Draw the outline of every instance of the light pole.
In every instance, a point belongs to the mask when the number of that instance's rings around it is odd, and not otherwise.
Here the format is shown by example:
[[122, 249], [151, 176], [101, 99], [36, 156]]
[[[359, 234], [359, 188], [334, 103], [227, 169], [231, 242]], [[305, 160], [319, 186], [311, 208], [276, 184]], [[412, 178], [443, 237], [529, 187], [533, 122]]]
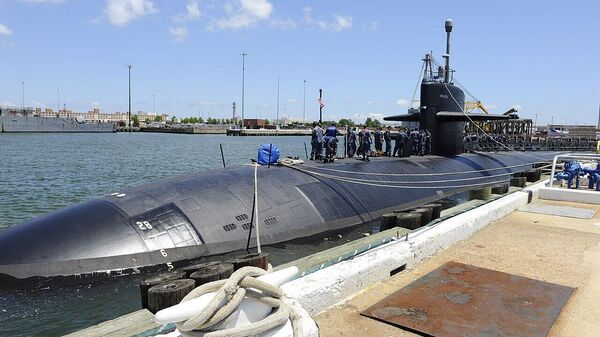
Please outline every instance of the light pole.
[[245, 83], [245, 57], [248, 53], [243, 53], [241, 54], [242, 58], [242, 94], [241, 105], [242, 103], [241, 112], [241, 129], [244, 129], [244, 110], [245, 104], [244, 99], [245, 99], [244, 95]]
[[156, 115], [155, 100], [155, 94], [153, 94], [153, 111], [154, 115]]
[[131, 69], [132, 65], [131, 66], [130, 64], [125, 66], [128, 68], [128, 128], [130, 132], [131, 130]]
[[280, 97], [280, 79], [278, 75], [277, 80], [277, 100], [276, 119], [276, 130], [278, 130], [279, 126], [279, 115]]
[[303, 89], [303, 123], [307, 122], [306, 121], [305, 115], [306, 113], [306, 80], [304, 80], [303, 83], [304, 84]]
[[24, 81], [22, 81], [22, 107], [24, 111], [25, 108], [25, 92]]
[[553, 125], [553, 121], [555, 116], [551, 116], [551, 121], [550, 125], [552, 126]]
[[60, 88], [57, 88], [57, 112], [60, 113]]

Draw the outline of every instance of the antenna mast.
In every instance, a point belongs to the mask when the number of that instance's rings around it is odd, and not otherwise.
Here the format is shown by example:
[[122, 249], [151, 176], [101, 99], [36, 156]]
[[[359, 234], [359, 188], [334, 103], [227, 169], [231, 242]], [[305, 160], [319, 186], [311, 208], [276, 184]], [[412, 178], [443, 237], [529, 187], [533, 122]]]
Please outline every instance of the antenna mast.
[[449, 84], [450, 80], [450, 67], [449, 63], [450, 53], [450, 36], [453, 26], [453, 22], [450, 18], [445, 21], [445, 30], [447, 34], [446, 54], [442, 55], [445, 59], [445, 67], [444, 82]]

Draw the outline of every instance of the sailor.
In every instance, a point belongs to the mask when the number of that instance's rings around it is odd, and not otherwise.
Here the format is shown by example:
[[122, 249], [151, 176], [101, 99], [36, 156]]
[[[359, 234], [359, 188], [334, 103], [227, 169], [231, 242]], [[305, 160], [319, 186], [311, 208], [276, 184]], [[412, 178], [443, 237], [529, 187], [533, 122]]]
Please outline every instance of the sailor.
[[374, 133], [375, 150], [378, 152], [381, 152], [382, 150], [382, 134], [381, 129], [379, 126]]
[[331, 124], [327, 129], [325, 133], [324, 142], [326, 153], [325, 162], [332, 162], [336, 152], [337, 148], [337, 136], [339, 133], [336, 127], [335, 123], [331, 123]]
[[430, 130], [425, 130], [425, 154], [427, 155], [431, 155], [432, 147], [432, 140], [431, 133], [428, 131]]
[[384, 139], [386, 144], [385, 151], [385, 156], [390, 157], [391, 155], [392, 146], [391, 141], [392, 141], [391, 132], [391, 126], [388, 126], [385, 132], [384, 133]]
[[364, 136], [364, 129], [360, 129], [358, 133], [358, 144], [357, 155], [360, 156], [362, 155], [363, 142]]
[[337, 145], [338, 141], [337, 137], [324, 136], [325, 142], [325, 155], [324, 162], [327, 163], [331, 163], [333, 162], [336, 155], [337, 149]]
[[317, 153], [317, 149], [318, 139], [316, 131], [317, 123], [315, 122], [314, 121], [312, 125], [311, 140], [311, 154], [309, 159], [313, 161], [316, 157]]
[[410, 137], [412, 141], [412, 153], [413, 155], [417, 155], [419, 151], [420, 146], [419, 141], [420, 143], [420, 134], [418, 130], [416, 128], [412, 130], [410, 134]]
[[426, 145], [427, 139], [426, 131], [424, 130], [420, 130], [420, 140], [419, 155], [421, 156], [426, 155]]
[[363, 157], [363, 160], [368, 161], [370, 161], [369, 156], [369, 154], [371, 150], [371, 142], [372, 144], [371, 136], [371, 132], [367, 129], [366, 124], [363, 130], [363, 136], [361, 145], [362, 149], [361, 148], [361, 153]]
[[322, 158], [322, 151], [324, 139], [323, 130], [320, 123], [319, 122], [315, 128], [315, 132], [317, 137], [317, 146], [316, 151], [315, 160], [321, 160]]
[[400, 129], [400, 130], [396, 136], [395, 140], [395, 144], [392, 156], [404, 157], [404, 149], [405, 143], [407, 139], [407, 135], [404, 129]]
[[356, 152], [356, 136], [355, 132], [356, 128], [348, 126], [347, 131], [346, 139], [347, 143], [347, 157], [352, 158]]

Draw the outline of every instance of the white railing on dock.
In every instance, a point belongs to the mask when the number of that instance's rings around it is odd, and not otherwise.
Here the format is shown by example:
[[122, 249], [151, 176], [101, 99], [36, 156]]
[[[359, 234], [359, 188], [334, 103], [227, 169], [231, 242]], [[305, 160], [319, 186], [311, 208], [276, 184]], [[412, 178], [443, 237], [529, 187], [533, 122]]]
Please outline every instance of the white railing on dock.
[[552, 187], [556, 171], [556, 166], [560, 159], [562, 161], [575, 159], [578, 160], [591, 160], [600, 161], [600, 154], [584, 153], [569, 153], [567, 154], [556, 155], [553, 160], [550, 178], [548, 183], [548, 187]]

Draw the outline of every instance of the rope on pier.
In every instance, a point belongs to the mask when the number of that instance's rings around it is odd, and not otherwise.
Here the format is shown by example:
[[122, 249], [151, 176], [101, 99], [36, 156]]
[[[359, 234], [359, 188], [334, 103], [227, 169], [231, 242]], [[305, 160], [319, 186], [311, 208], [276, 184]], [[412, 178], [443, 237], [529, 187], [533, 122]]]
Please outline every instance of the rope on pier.
[[[175, 324], [183, 337], [239, 337], [254, 336], [291, 321], [294, 337], [302, 336], [300, 317], [294, 308], [282, 301], [283, 292], [280, 288], [254, 278], [266, 274], [265, 270], [254, 267], [243, 267], [231, 275], [229, 279], [216, 281], [202, 285], [191, 292], [183, 298], [182, 303], [198, 297], [206, 293], [215, 292], [215, 296], [202, 312], [186, 321]], [[219, 330], [225, 321], [238, 307], [246, 295], [277, 309], [261, 321], [237, 327]], [[222, 301], [228, 301], [225, 305], [221, 307]]]

